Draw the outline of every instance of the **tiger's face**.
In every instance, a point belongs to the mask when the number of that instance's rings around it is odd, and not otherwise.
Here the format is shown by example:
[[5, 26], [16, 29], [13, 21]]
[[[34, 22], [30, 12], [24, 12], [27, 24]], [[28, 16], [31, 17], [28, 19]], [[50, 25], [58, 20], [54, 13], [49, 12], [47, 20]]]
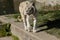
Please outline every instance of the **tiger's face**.
[[26, 9], [27, 14], [29, 14], [29, 15], [34, 13], [34, 8], [35, 10], [34, 5], [33, 7], [29, 7], [27, 11]]

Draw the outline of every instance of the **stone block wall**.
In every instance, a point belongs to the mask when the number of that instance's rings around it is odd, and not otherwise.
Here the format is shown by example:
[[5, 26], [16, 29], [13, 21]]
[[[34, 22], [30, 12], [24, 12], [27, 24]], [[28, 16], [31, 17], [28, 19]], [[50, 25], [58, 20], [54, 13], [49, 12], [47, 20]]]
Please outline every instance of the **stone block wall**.
[[18, 7], [19, 8], [20, 1], [21, 2], [26, 0], [13, 0], [14, 8], [14, 9], [17, 13], [19, 11]]

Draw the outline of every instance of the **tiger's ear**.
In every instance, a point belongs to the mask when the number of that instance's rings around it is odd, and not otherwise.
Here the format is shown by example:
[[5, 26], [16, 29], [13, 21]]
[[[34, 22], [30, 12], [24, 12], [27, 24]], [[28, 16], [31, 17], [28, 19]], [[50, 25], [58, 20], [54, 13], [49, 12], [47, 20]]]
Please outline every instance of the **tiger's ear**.
[[35, 4], [36, 3], [32, 2], [32, 5], [35, 6]]
[[33, 1], [32, 5], [34, 6], [35, 4]]

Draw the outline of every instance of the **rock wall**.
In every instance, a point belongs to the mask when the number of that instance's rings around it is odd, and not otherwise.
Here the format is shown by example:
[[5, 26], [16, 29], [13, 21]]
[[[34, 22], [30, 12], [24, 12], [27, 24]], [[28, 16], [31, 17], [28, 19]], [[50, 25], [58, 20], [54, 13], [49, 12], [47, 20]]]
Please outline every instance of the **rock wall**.
[[[36, 5], [39, 10], [41, 7], [45, 7], [45, 9], [54, 9], [54, 10], [59, 9], [60, 10], [60, 0], [36, 0]], [[43, 9], [44, 9], [44, 8]]]
[[45, 5], [49, 5], [54, 6], [57, 4], [60, 5], [60, 0], [36, 0], [36, 1], [41, 3], [45, 3]]

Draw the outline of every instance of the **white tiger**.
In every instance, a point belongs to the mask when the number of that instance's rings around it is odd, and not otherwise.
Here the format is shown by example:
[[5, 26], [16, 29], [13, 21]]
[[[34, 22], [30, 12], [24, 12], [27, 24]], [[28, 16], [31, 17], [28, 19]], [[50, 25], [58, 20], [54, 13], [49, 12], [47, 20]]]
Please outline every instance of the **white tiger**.
[[36, 9], [34, 3], [35, 2], [29, 1], [23, 1], [25, 2], [21, 2], [19, 6], [19, 11], [21, 15], [21, 17], [23, 21], [25, 29], [25, 30], [30, 31], [32, 31], [30, 29], [30, 25], [29, 18], [31, 18], [30, 15], [33, 15], [33, 32], [36, 32], [36, 14], [35, 16], [36, 12]]

